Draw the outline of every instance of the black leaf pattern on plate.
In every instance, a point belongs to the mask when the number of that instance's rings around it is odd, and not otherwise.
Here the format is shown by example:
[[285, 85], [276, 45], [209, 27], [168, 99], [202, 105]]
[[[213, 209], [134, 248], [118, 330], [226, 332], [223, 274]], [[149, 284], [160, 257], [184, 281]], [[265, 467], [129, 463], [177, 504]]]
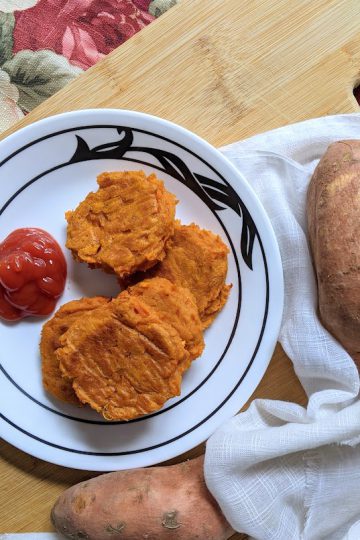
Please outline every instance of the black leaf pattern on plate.
[[[240, 246], [241, 253], [244, 261], [249, 268], [253, 270], [253, 253], [254, 241], [257, 234], [255, 223], [243, 202], [237, 193], [230, 185], [204, 176], [198, 173], [193, 173], [181, 158], [173, 153], [166, 150], [156, 148], [133, 146], [134, 137], [132, 128], [118, 127], [117, 132], [122, 136], [120, 140], [100, 145], [91, 149], [83, 138], [77, 135], [77, 149], [68, 164], [97, 159], [121, 159], [127, 154], [127, 159], [132, 160], [129, 156], [132, 152], [139, 152], [150, 155], [156, 159], [159, 164], [156, 168], [174, 178], [188, 187], [213, 211], [220, 211], [230, 208], [243, 219]], [[153, 163], [141, 162], [153, 167]], [[136, 159], [132, 161], [140, 161]]]
[[76, 134], [77, 144], [76, 151], [68, 163], [70, 164], [84, 161], [102, 159], [121, 159], [130, 148], [133, 141], [133, 133], [131, 129], [127, 128], [118, 128], [117, 131], [122, 137], [119, 141], [115, 141], [110, 143], [102, 144], [91, 149], [83, 138]]
[[195, 173], [195, 176], [205, 191], [211, 198], [221, 202], [236, 212], [243, 220], [241, 236], [241, 253], [244, 260], [248, 267], [252, 270], [252, 256], [254, 241], [257, 233], [255, 224], [249, 212], [241, 199], [234, 189], [228, 184], [226, 185], [222, 183]]

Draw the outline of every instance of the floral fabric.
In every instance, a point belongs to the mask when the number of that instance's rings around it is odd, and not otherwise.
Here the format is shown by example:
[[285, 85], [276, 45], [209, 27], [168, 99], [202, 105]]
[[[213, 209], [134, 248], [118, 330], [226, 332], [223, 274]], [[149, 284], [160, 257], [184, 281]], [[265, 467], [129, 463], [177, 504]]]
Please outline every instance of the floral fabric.
[[8, 128], [25, 114], [71, 81], [79, 74], [90, 67], [171, 7], [179, 0], [0, 0], [0, 132]]

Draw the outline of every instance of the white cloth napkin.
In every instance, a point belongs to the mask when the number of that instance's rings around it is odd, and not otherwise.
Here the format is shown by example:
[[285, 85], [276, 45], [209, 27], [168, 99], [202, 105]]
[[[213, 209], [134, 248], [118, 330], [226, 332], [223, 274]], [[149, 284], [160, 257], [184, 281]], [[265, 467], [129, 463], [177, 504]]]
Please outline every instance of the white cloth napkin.
[[305, 200], [309, 179], [320, 157], [332, 141], [344, 139], [360, 139], [360, 115], [354, 114], [320, 118], [281, 128], [225, 147], [221, 150], [245, 176], [257, 194], [270, 218], [280, 247], [285, 279], [285, 304], [279, 340], [290, 359], [309, 398], [307, 409], [296, 404], [269, 400], [255, 400], [247, 411], [236, 416], [220, 428], [207, 442], [205, 460], [205, 474], [207, 486], [217, 500], [227, 519], [235, 530], [246, 533], [258, 540], [346, 540], [360, 540], [360, 427], [359, 374], [351, 358], [339, 344], [321, 325], [316, 314], [316, 289], [307, 241]]

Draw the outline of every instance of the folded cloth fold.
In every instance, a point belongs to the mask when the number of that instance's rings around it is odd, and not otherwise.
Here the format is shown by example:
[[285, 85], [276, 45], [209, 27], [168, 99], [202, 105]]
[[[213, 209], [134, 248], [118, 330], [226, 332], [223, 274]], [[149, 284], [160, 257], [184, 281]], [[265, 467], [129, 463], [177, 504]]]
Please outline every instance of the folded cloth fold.
[[337, 140], [360, 138], [360, 114], [319, 118], [277, 129], [225, 147], [221, 151], [243, 174], [256, 193], [269, 216], [279, 244], [284, 272], [285, 294], [284, 311], [279, 340], [290, 359], [309, 399], [307, 409], [293, 403], [268, 400], [255, 400], [247, 411], [238, 415], [223, 425], [208, 441], [205, 456], [205, 476], [207, 485], [219, 504], [226, 518], [235, 530], [246, 533], [257, 540], [353, 540], [360, 538], [360, 426], [359, 375], [353, 361], [343, 348], [322, 326], [317, 316], [316, 284], [307, 239], [306, 214], [306, 192], [312, 172], [329, 144]]

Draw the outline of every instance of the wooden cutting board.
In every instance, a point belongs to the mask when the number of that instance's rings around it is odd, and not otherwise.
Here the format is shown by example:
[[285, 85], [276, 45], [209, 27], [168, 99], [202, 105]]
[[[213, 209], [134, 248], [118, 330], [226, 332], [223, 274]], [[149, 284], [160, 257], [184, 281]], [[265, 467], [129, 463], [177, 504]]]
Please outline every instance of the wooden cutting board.
[[[260, 132], [305, 119], [330, 114], [359, 111], [352, 92], [360, 74], [360, 3], [356, 0], [251, 0], [183, 0], [180, 4], [172, 9], [34, 111], [0, 138], [34, 121], [56, 113], [80, 108], [103, 107], [128, 108], [154, 114], [181, 124], [218, 147]], [[57, 496], [68, 486], [95, 475], [87, 472], [67, 469], [45, 463], [1, 442], [0, 482], [2, 487], [0, 495], [0, 532], [52, 531], [49, 519], [50, 509]], [[252, 398], [257, 397], [289, 400], [305, 404], [306, 398], [289, 361], [278, 345], [265, 376]], [[199, 447], [175, 461], [200, 454], [204, 447]]]

